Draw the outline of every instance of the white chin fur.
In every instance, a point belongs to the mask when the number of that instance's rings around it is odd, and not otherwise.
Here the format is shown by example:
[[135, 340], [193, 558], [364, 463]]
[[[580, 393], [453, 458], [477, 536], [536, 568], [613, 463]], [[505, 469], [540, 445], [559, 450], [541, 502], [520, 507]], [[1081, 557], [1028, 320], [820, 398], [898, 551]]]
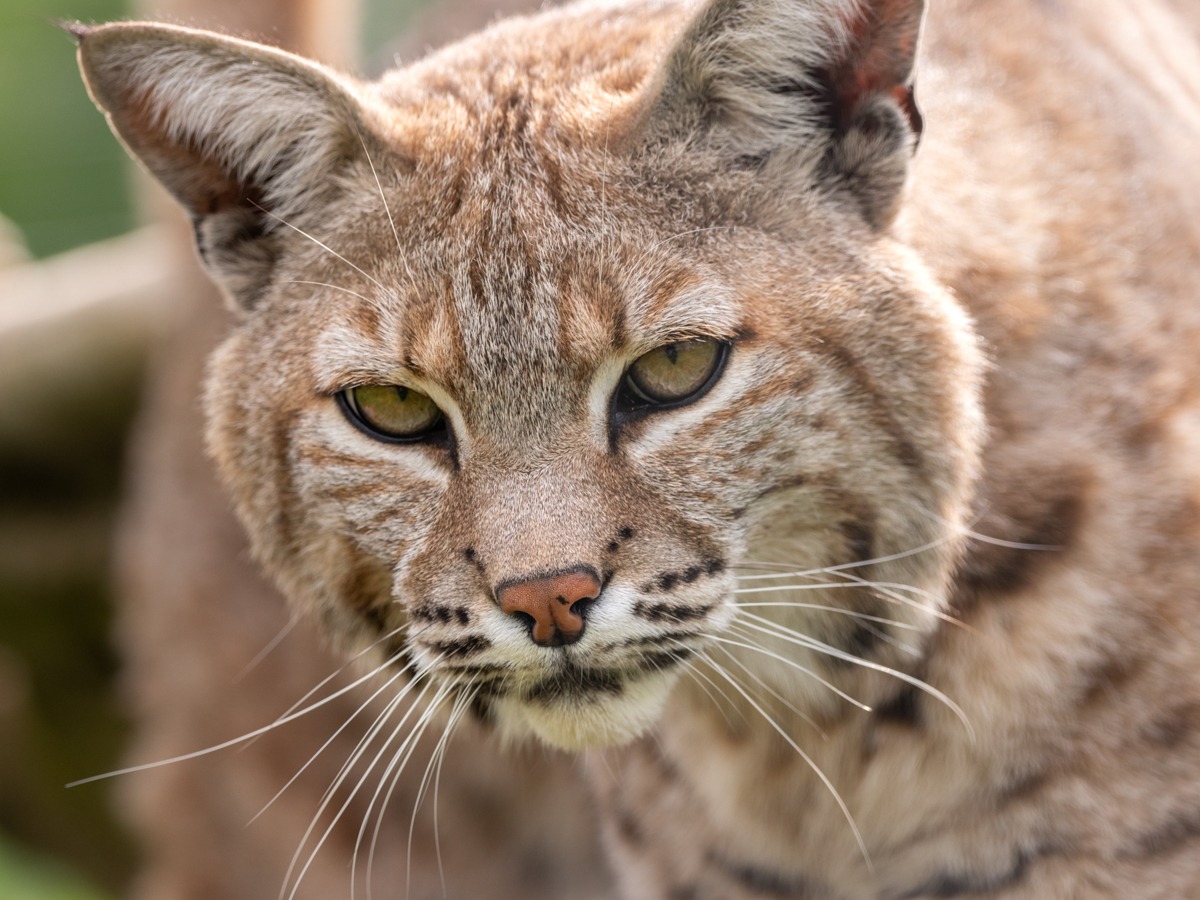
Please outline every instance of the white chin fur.
[[503, 738], [518, 740], [533, 735], [552, 747], [572, 751], [609, 747], [629, 743], [656, 722], [675, 680], [676, 674], [656, 674], [639, 680], [625, 682], [621, 695], [597, 694], [581, 697], [567, 697], [552, 703], [528, 703], [516, 698], [498, 698], [491, 707]]

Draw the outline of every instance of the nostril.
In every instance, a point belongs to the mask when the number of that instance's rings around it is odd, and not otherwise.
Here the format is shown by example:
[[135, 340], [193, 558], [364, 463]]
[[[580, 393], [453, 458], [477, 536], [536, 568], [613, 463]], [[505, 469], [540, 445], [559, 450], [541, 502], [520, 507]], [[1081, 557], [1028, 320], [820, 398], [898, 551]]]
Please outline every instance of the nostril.
[[520, 611], [514, 611], [510, 613], [513, 618], [531, 629], [536, 625], [537, 621], [534, 616], [526, 612]]
[[578, 616], [585, 620], [591, 607], [596, 601], [596, 597], [589, 597], [578, 600], [569, 606], [569, 611], [571, 615]]

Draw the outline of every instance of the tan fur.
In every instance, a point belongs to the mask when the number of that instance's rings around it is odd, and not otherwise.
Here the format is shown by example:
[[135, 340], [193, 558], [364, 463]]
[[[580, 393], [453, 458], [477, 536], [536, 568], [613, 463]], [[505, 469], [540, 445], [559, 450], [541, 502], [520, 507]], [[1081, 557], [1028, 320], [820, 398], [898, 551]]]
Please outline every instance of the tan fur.
[[[1191, 301], [1200, 254], [1200, 57], [1193, 36], [1165, 5], [1001, 0], [934, 4], [914, 66], [919, 2], [715, 0], [705, 5], [587, 3], [508, 22], [367, 86], [277, 51], [165, 26], [117, 25], [81, 32], [81, 61], [92, 92], [123, 139], [197, 219], [201, 253], [241, 319], [212, 362], [207, 399], [210, 445], [259, 558], [293, 601], [344, 648], [383, 644], [415, 667], [429, 695], [458, 678], [499, 733], [581, 751], [624, 897], [1182, 897], [1200, 884], [1200, 641], [1194, 615], [1200, 576], [1199, 308]], [[728, 364], [709, 392], [681, 407], [615, 420], [610, 401], [628, 365], [657, 346], [694, 337], [730, 343]], [[585, 566], [604, 581], [578, 644], [542, 648], [492, 599], [502, 585]], [[386, 444], [354, 428], [333, 398], [354, 385], [396, 383], [427, 393], [446, 414], [453, 443]], [[404, 866], [393, 840], [385, 879]], [[926, 128], [911, 102], [914, 70]]]

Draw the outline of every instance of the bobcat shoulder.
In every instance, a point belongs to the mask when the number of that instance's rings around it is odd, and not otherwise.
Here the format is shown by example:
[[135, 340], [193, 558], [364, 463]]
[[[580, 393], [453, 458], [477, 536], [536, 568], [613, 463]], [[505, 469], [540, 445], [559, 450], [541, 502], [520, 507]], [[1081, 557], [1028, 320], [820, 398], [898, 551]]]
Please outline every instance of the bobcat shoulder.
[[[139, 23], [77, 28], [84, 78], [119, 136], [192, 216], [200, 256], [238, 318], [211, 363], [206, 399], [209, 447], [261, 565], [335, 646], [373, 660], [379, 714], [350, 759], [362, 830], [339, 850], [304, 844], [283, 879], [297, 892], [317, 850], [359, 861], [350, 874], [403, 897], [409, 854], [394, 832], [363, 842], [395, 784], [428, 785], [411, 751], [424, 731], [462, 728], [480, 762], [444, 776], [466, 822], [472, 807], [455, 785], [493, 773], [486, 748], [531, 738], [580, 756], [570, 780], [587, 780], [619, 894], [633, 898], [1183, 897], [1200, 885], [1200, 308], [1193, 299], [1200, 262], [1200, 66], [1195, 17], [1167, 2], [943, 2], [926, 13], [918, 0], [710, 0], [701, 4], [588, 2], [507, 21], [368, 84], [271, 48], [205, 32]], [[541, 836], [567, 861], [588, 845], [576, 829], [557, 833], [551, 803]], [[550, 785], [566, 771], [532, 753], [519, 761]], [[523, 876], [544, 890], [551, 862]]]

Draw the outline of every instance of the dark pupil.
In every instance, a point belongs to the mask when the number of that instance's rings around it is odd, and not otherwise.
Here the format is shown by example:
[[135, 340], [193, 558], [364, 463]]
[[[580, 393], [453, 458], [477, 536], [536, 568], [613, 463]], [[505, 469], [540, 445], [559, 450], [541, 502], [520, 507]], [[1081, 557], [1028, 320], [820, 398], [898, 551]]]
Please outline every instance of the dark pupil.
[[676, 344], [672, 343], [665, 346], [663, 350], [667, 357], [670, 363], [675, 364], [677, 361], [678, 352]]

